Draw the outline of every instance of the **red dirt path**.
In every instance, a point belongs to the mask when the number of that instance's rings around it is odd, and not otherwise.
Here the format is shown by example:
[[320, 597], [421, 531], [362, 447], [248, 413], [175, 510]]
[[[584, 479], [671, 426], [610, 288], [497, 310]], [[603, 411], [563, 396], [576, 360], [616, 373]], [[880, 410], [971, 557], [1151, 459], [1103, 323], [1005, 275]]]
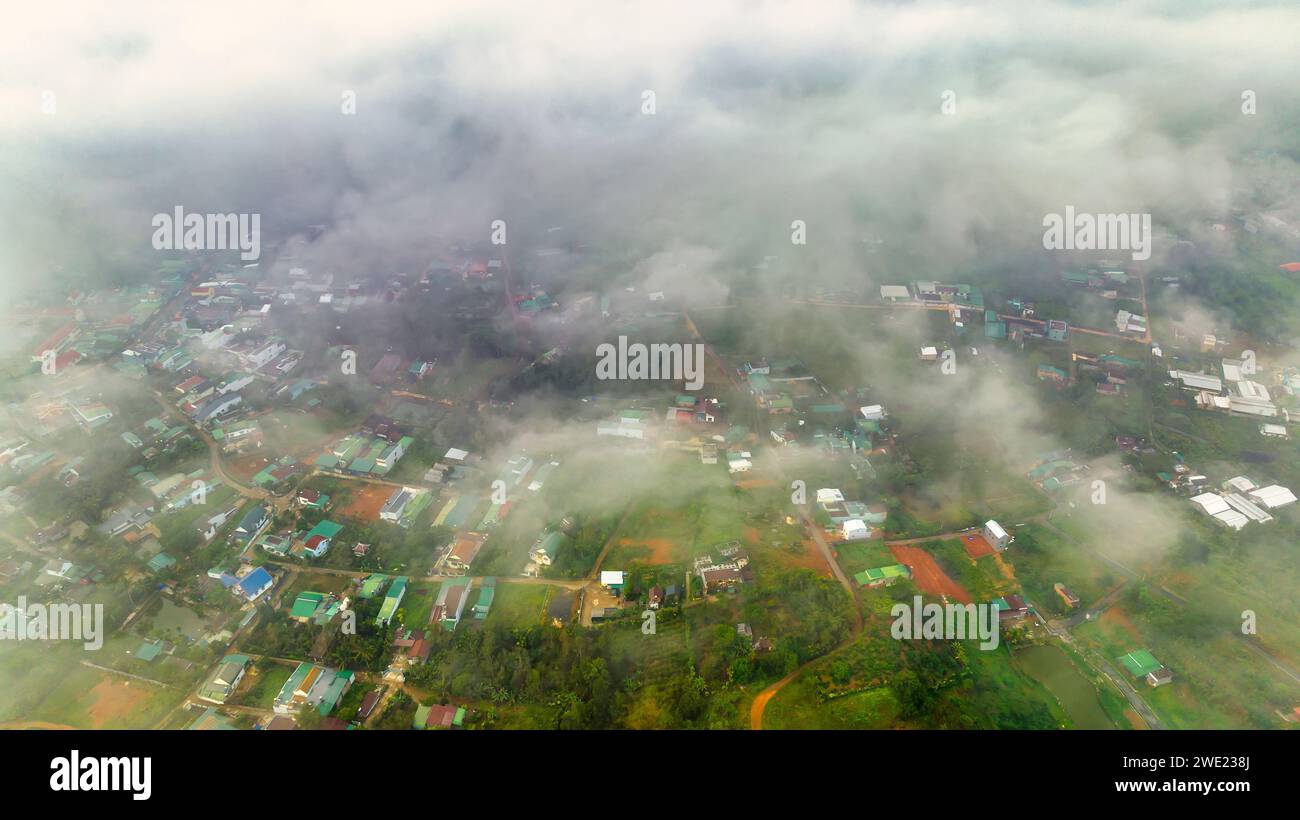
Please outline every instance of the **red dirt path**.
[[889, 548], [894, 556], [912, 570], [914, 582], [920, 590], [929, 594], [945, 595], [963, 604], [973, 603], [972, 599], [966, 590], [944, 573], [932, 556], [920, 547], [901, 545], [894, 545]]

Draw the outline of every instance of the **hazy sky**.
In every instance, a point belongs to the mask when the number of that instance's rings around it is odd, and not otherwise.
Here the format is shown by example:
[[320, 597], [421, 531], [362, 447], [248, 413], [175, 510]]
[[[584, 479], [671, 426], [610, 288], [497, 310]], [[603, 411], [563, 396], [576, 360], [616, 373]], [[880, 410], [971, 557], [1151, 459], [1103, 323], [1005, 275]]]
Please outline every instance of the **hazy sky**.
[[[150, 215], [181, 205], [191, 211], [259, 211], [270, 239], [315, 223], [329, 228], [311, 260], [345, 274], [399, 268], [432, 239], [485, 239], [490, 220], [504, 217], [524, 237], [532, 229], [561, 223], [594, 242], [635, 244], [650, 255], [668, 246], [723, 263], [737, 251], [788, 253], [791, 220], [809, 224], [805, 273], [842, 273], [864, 237], [883, 237], [938, 279], [985, 252], [1038, 245], [1043, 214], [1071, 205], [1094, 212], [1152, 212], [1157, 223], [1185, 232], [1238, 206], [1294, 210], [1297, 49], [1300, 9], [1292, 3], [1242, 3], [1220, 10], [1207, 3], [677, 3], [540, 3], [286, 4], [261, 1], [188, 6], [173, 3], [45, 4], [8, 10], [0, 38], [0, 284], [10, 293], [47, 264], [88, 271], [126, 265], [148, 248]], [[1252, 204], [1264, 165], [1274, 200]], [[356, 114], [341, 114], [343, 92], [356, 92]], [[1240, 111], [1245, 89], [1256, 94], [1255, 116]], [[646, 89], [655, 93], [655, 114], [641, 113]], [[945, 91], [955, 94], [955, 114], [940, 111]]]

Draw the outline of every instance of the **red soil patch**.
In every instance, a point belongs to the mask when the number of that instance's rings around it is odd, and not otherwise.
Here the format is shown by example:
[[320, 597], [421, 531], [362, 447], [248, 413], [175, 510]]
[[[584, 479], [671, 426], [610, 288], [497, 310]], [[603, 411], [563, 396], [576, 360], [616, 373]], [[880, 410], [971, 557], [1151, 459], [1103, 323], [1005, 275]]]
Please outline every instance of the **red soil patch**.
[[669, 539], [640, 539], [620, 538], [618, 543], [622, 546], [635, 546], [648, 548], [651, 552], [649, 556], [643, 560], [650, 564], [670, 564], [676, 562], [675, 549], [675, 542]]
[[744, 489], [764, 488], [765, 487], [775, 486], [777, 482], [767, 479], [747, 479], [741, 481], [735, 482], [735, 486]]
[[905, 564], [911, 569], [914, 581], [919, 589], [927, 594], [945, 595], [963, 604], [973, 603], [972, 598], [963, 588], [944, 573], [932, 556], [922, 548], [908, 545], [894, 545], [889, 548], [897, 560]]
[[149, 694], [144, 685], [121, 681], [105, 679], [91, 689], [89, 694], [95, 698], [88, 711], [92, 724], [92, 728], [99, 729], [111, 723], [121, 723], [149, 698]]
[[245, 484], [251, 483], [253, 477], [271, 462], [265, 456], [257, 455], [247, 455], [238, 457], [223, 459], [222, 465], [225, 472]]
[[1123, 629], [1133, 639], [1137, 641], [1142, 640], [1134, 626], [1122, 609], [1112, 606], [1104, 611], [1100, 617], [1099, 621], [1108, 625], [1112, 625]]
[[982, 557], [996, 554], [996, 549], [980, 534], [969, 534], [962, 536], [962, 544], [969, 557], [976, 560]]
[[356, 490], [348, 504], [340, 512], [340, 516], [369, 521], [378, 520], [380, 510], [396, 488], [381, 484], [364, 484]]
[[1149, 728], [1137, 713], [1131, 708], [1125, 708], [1123, 715], [1133, 729], [1138, 730], [1144, 730]]
[[810, 569], [826, 577], [831, 577], [833, 574], [820, 549], [814, 541], [808, 540], [802, 540], [804, 551], [802, 555], [797, 556], [782, 552], [782, 556], [793, 565]]

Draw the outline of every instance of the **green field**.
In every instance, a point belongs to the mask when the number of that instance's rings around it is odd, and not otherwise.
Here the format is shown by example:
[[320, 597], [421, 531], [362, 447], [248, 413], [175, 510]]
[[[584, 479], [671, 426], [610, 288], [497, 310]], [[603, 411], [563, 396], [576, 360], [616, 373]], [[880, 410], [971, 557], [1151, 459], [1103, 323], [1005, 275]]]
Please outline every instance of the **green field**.
[[487, 620], [491, 624], [503, 623], [511, 626], [526, 627], [541, 624], [543, 608], [547, 599], [548, 587], [541, 585], [498, 582]]

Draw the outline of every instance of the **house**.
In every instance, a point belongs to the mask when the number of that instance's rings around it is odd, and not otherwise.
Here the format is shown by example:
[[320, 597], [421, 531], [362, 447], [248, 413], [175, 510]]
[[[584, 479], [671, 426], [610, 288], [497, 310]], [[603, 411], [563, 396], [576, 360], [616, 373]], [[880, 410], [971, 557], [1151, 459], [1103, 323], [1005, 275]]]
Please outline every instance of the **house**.
[[304, 662], [297, 666], [276, 697], [273, 706], [273, 711], [279, 715], [294, 714], [304, 707], [316, 707], [321, 715], [328, 716], [346, 693], [352, 684], [355, 676], [351, 671], [343, 671]]
[[393, 642], [394, 648], [406, 650], [406, 660], [408, 664], [417, 664], [426, 662], [432, 649], [431, 634], [423, 630], [399, 629]]
[[1037, 367], [1036, 374], [1037, 378], [1041, 381], [1049, 381], [1058, 384], [1067, 384], [1069, 381], [1068, 373], [1063, 369], [1049, 365], [1042, 364]]
[[904, 285], [882, 285], [880, 288], [880, 297], [883, 302], [891, 302], [910, 301], [912, 297], [908, 288]]
[[474, 559], [487, 539], [487, 534], [472, 532], [466, 532], [459, 535], [452, 547], [444, 559], [444, 564], [450, 575], [467, 573]]
[[363, 698], [356, 714], [356, 718], [363, 721], [369, 717], [380, 700], [384, 689], [381, 687], [373, 689], [366, 694]]
[[243, 517], [235, 528], [232, 534], [233, 539], [243, 545], [247, 545], [263, 532], [272, 523], [266, 506], [256, 502], [252, 507]]
[[197, 695], [200, 699], [214, 703], [224, 703], [231, 693], [232, 694], [242, 679], [250, 659], [244, 655], [233, 654], [225, 657], [211, 676], [199, 689]]
[[311, 591], [303, 591], [296, 597], [289, 614], [289, 618], [300, 623], [305, 623], [313, 619], [321, 605], [326, 602], [327, 596], [323, 593]]
[[236, 392], [226, 394], [217, 396], [206, 401], [192, 410], [191, 415], [195, 422], [202, 424], [212, 420], [231, 411], [243, 401], [240, 394]]
[[1062, 599], [1067, 607], [1072, 608], [1079, 604], [1080, 599], [1063, 584], [1059, 582], [1054, 584], [1054, 590]]
[[859, 413], [864, 421], [880, 421], [884, 419], [885, 415], [885, 411], [882, 405], [874, 405], [864, 406], [859, 408]]
[[294, 502], [299, 508], [324, 510], [327, 506], [329, 502], [330, 496], [316, 489], [299, 489], [295, 496]]
[[625, 573], [621, 571], [612, 571], [602, 570], [600, 573], [600, 585], [608, 589], [615, 594], [621, 594], [625, 581]]
[[400, 519], [406, 506], [420, 492], [419, 488], [403, 486], [392, 493], [381, 509], [379, 515], [381, 520], [396, 522]]
[[742, 582], [743, 578], [740, 569], [729, 567], [711, 566], [698, 571], [703, 583], [705, 594], [720, 589], [730, 588]]
[[480, 620], [486, 619], [489, 614], [495, 595], [495, 577], [484, 577], [479, 588], [479, 595], [472, 610], [475, 619]]
[[991, 546], [1000, 551], [1005, 550], [1015, 540], [994, 520], [990, 520], [985, 523], [982, 533], [984, 537]]
[[1120, 657], [1119, 661], [1133, 677], [1145, 679], [1149, 686], [1156, 687], [1172, 682], [1173, 678], [1172, 671], [1168, 669], [1155, 658], [1149, 650], [1139, 649]]
[[435, 705], [429, 706], [422, 705], [418, 706], [412, 722], [412, 729], [428, 729], [462, 727], [466, 714], [466, 710], [453, 704], [449, 705]]
[[469, 595], [470, 579], [466, 577], [462, 577], [445, 581], [441, 588], [433, 610], [433, 615], [442, 626], [450, 631], [455, 629], [460, 620]]
[[250, 602], [255, 601], [274, 586], [274, 578], [264, 567], [258, 567], [250, 572], [237, 584], [233, 588], [236, 594]]
[[728, 469], [730, 474], [734, 474], [747, 472], [752, 469], [751, 453], [747, 451], [727, 453]]
[[900, 578], [911, 578], [910, 568], [903, 564], [896, 564], [875, 568], [866, 569], [854, 575], [854, 579], [859, 585], [872, 588], [891, 585]]
[[650, 589], [647, 600], [650, 610], [657, 610], [662, 606], [664, 599], [664, 591], [661, 587], [655, 586]]
[[530, 551], [530, 563], [525, 569], [525, 575], [537, 576], [541, 567], [550, 566], [554, 560], [565, 540], [564, 533], [557, 531], [544, 532], [539, 537]]
[[409, 579], [405, 576], [395, 578], [386, 594], [379, 613], [376, 619], [376, 623], [381, 626], [387, 626], [395, 615], [405, 594], [407, 584]]
[[844, 521], [842, 525], [842, 536], [846, 541], [859, 540], [869, 538], [871, 530], [862, 519], [851, 518]]
[[998, 611], [999, 621], [1018, 621], [1024, 619], [1031, 611], [1029, 604], [1019, 595], [1012, 594], [994, 600], [993, 604]]
[[309, 531], [304, 535], [302, 541], [294, 545], [295, 553], [308, 555], [314, 558], [322, 557], [328, 550], [333, 539], [344, 527], [340, 524], [326, 519], [319, 522]]
[[268, 534], [261, 540], [260, 544], [261, 548], [269, 552], [283, 556], [288, 555], [293, 545], [293, 541], [289, 534]]

